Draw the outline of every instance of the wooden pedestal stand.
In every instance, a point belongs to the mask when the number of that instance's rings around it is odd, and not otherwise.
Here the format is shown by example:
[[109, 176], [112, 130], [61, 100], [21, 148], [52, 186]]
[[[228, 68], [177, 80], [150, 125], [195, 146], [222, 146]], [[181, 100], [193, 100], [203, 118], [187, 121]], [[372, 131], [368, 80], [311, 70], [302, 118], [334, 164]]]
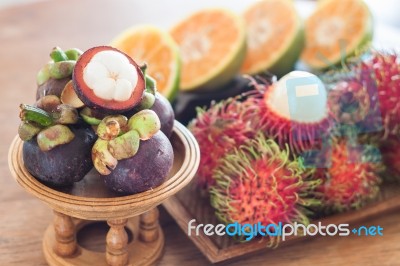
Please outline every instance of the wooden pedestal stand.
[[[9, 152], [9, 165], [12, 175], [23, 188], [50, 206], [54, 212], [54, 221], [47, 229], [43, 239], [43, 249], [47, 262], [51, 265], [94, 265], [98, 266], [105, 265], [117, 266], [132, 265], [153, 265], [162, 254], [164, 243], [164, 236], [158, 222], [158, 214], [157, 205], [176, 193], [189, 183], [195, 174], [199, 164], [199, 149], [196, 141], [187, 129], [176, 121], [171, 141], [174, 149], [174, 166], [167, 180], [160, 186], [149, 191], [129, 196], [120, 196], [112, 192], [105, 187], [102, 177], [93, 170], [81, 181], [68, 188], [56, 189], [46, 186], [31, 176], [24, 166], [22, 155], [22, 142], [17, 136], [12, 143]], [[104, 253], [91, 251], [79, 245], [77, 241], [77, 232], [85, 230], [85, 226], [94, 221], [106, 221], [110, 228], [106, 237], [106, 249]], [[131, 241], [129, 241], [127, 230], [132, 234]]]

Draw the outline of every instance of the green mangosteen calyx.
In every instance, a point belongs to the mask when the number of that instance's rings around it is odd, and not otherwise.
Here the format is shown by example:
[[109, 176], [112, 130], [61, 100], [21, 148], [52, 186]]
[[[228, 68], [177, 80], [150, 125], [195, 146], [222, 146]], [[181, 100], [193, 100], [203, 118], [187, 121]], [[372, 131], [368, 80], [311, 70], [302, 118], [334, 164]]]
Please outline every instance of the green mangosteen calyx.
[[143, 97], [139, 104], [135, 107], [133, 111], [137, 112], [145, 109], [149, 109], [154, 105], [156, 92], [157, 92], [156, 81], [155, 79], [150, 76], [146, 74], [147, 66], [146, 62], [144, 64], [140, 66], [140, 68], [145, 78], [145, 90], [143, 94]]
[[99, 125], [102, 120], [105, 116], [101, 115], [100, 115], [93, 110], [88, 107], [84, 107], [80, 112], [80, 116], [82, 117], [84, 121], [90, 125], [95, 126]]
[[75, 66], [76, 62], [83, 52], [76, 48], [75, 48], [64, 51], [58, 47], [54, 47], [50, 54], [51, 61], [41, 68], [37, 75], [37, 83], [39, 86], [43, 84], [52, 78], [55, 79], [61, 79], [71, 77], [73, 70]]
[[125, 116], [121, 115], [116, 115], [112, 116], [106, 116], [100, 123], [97, 128], [97, 134], [101, 139], [106, 140], [111, 140], [119, 136], [120, 133], [126, 132], [126, 128], [128, 121], [128, 120]]
[[147, 109], [139, 112], [134, 115], [130, 118], [128, 122], [128, 126], [130, 130], [136, 130], [139, 134], [140, 139], [143, 140], [147, 140], [160, 130], [161, 124], [160, 126], [160, 121], [157, 115], [154, 111]]
[[73, 107], [69, 105], [61, 103], [60, 99], [54, 95], [48, 95], [41, 98], [34, 105], [20, 104], [20, 118], [22, 122], [19, 127], [18, 132], [21, 139], [27, 141], [37, 136], [36, 140], [40, 149], [43, 151], [48, 151], [57, 146], [71, 142], [74, 138], [74, 134], [67, 125], [73, 124], [77, 123], [79, 118], [77, 110]]
[[68, 81], [70, 82], [67, 82], [62, 91], [60, 97], [61, 102], [65, 104], [67, 104], [75, 108], [80, 108], [84, 107], [84, 104], [79, 98], [75, 92], [72, 80]]
[[[139, 111], [147, 109], [149, 109], [154, 105], [155, 99], [155, 95], [157, 91], [156, 85], [156, 81], [150, 76], [146, 74], [144, 74], [145, 78], [145, 86], [146, 88], [143, 94], [143, 97], [139, 104], [135, 107], [134, 111]], [[142, 71], [144, 70], [141, 67]]]
[[110, 46], [100, 46], [89, 49], [80, 56], [73, 71], [72, 79], [75, 92], [83, 103], [90, 108], [109, 114], [118, 114], [132, 109], [139, 104], [143, 97], [145, 89], [145, 78], [141, 70], [134, 60], [124, 53]]
[[40, 150], [44, 151], [48, 151], [57, 146], [71, 142], [74, 138], [75, 136], [73, 132], [66, 126], [64, 125], [59, 124], [52, 126], [40, 131], [37, 136], [37, 142], [40, 149]]
[[148, 140], [160, 130], [160, 121], [156, 113], [151, 110], [143, 110], [133, 115], [129, 120], [124, 115], [115, 115], [107, 116], [101, 120], [97, 128], [98, 139], [92, 149], [92, 159], [95, 167], [98, 172], [103, 175], [108, 175], [116, 167], [118, 160], [126, 159], [135, 155], [138, 151], [140, 143], [140, 140]]

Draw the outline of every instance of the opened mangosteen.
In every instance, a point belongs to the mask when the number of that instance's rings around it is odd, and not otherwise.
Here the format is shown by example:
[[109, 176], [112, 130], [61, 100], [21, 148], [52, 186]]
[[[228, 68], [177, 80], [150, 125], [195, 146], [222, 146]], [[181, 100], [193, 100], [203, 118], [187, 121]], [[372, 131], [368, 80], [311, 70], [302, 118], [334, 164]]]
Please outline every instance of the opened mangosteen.
[[62, 104], [59, 98], [54, 95], [47, 95], [38, 100], [34, 106], [21, 104], [20, 117], [22, 121], [18, 131], [20, 138], [24, 140], [23, 149], [23, 154], [24, 164], [26, 168], [34, 177], [47, 184], [55, 186], [65, 186], [81, 180], [90, 170], [93, 166], [91, 158], [91, 149], [96, 139], [96, 135], [93, 129], [88, 125], [80, 121], [77, 110], [70, 105]]
[[98, 139], [92, 149], [92, 158], [95, 168], [100, 174], [105, 175], [105, 184], [111, 189], [117, 192], [127, 194], [132, 194], [144, 191], [155, 187], [161, 184], [168, 174], [171, 169], [173, 161], [173, 152], [172, 147], [168, 139], [160, 130], [160, 120], [154, 111], [146, 109], [138, 112], [129, 119], [122, 115], [112, 115], [104, 117], [97, 128]]
[[79, 58], [74, 69], [72, 78], [75, 91], [82, 102], [89, 108], [109, 114], [118, 114], [132, 109], [142, 101], [145, 88], [145, 81], [144, 76], [141, 70], [134, 60], [124, 53], [114, 48], [107, 46], [98, 46], [90, 49], [83, 53]]

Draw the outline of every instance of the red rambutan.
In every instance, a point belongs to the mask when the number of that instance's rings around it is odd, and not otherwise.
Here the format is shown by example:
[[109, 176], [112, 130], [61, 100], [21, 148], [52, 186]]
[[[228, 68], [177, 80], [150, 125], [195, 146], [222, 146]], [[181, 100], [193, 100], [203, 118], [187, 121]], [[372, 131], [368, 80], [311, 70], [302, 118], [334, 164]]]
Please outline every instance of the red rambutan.
[[[336, 87], [330, 92], [330, 97], [337, 94], [339, 99], [354, 97], [355, 101], [350, 104], [345, 102], [337, 102], [336, 112], [336, 117], [342, 117], [347, 111], [349, 106], [357, 107], [353, 111], [356, 116], [353, 122], [357, 127], [359, 133], [381, 132], [380, 139], [386, 139], [391, 136], [400, 134], [400, 59], [396, 53], [386, 54], [373, 52], [369, 58], [355, 63], [349, 66], [349, 70], [344, 81], [338, 83]], [[354, 96], [355, 92], [358, 96]], [[357, 114], [359, 111], [363, 112]]]
[[[301, 162], [297, 160], [290, 161], [288, 149], [283, 150], [271, 139], [266, 139], [262, 134], [239, 148], [224, 156], [214, 173], [215, 183], [210, 190], [211, 204], [215, 208], [217, 217], [225, 223], [254, 224], [260, 223], [265, 226], [271, 224], [301, 223], [305, 225], [309, 224], [308, 207], [316, 205], [320, 202], [315, 199], [314, 190], [320, 182], [319, 180], [304, 178], [305, 170]], [[271, 242], [279, 240], [271, 238]]]
[[247, 100], [254, 102], [252, 104], [259, 107], [260, 118], [259, 123], [266, 135], [276, 140], [281, 147], [289, 146], [291, 152], [298, 154], [311, 149], [317, 149], [321, 146], [321, 142], [333, 126], [335, 122], [329, 109], [326, 90], [320, 79], [311, 73], [300, 71], [293, 71], [271, 85], [263, 89], [262, 84], [254, 84], [263, 95], [263, 97], [253, 97]]
[[347, 125], [355, 125], [359, 122], [364, 120], [367, 116], [369, 114], [371, 105], [370, 98], [364, 89], [359, 83], [350, 81], [351, 82], [342, 81], [337, 84], [334, 90], [329, 91], [329, 101], [331, 108], [333, 114], [338, 122]]
[[383, 168], [380, 162], [380, 155], [373, 146], [355, 146], [344, 140], [334, 139], [329, 148], [322, 153], [319, 159], [328, 161], [326, 168], [317, 169], [314, 177], [323, 181], [317, 190], [322, 194], [322, 207], [324, 212], [341, 212], [362, 207], [366, 203], [376, 198], [378, 194], [381, 180], [378, 174]]
[[197, 140], [200, 145], [200, 150], [201, 156], [200, 163], [201, 167], [198, 170], [197, 175], [199, 187], [206, 189], [215, 182], [212, 177], [215, 167], [220, 163], [220, 159], [233, 148], [238, 147], [256, 135], [256, 130], [251, 123], [253, 116], [257, 116], [258, 110], [257, 106], [253, 106], [248, 103], [241, 102], [241, 97], [236, 97], [221, 102], [217, 104], [213, 104], [208, 110], [200, 109], [197, 110], [197, 117], [189, 124], [189, 128]]

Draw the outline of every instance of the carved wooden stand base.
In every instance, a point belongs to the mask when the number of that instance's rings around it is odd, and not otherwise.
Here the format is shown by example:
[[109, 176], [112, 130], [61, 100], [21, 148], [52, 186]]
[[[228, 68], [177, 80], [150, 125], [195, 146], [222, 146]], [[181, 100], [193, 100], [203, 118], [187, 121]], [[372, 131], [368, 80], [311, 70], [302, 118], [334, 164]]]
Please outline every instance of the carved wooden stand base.
[[[200, 153], [198, 145], [192, 134], [181, 124], [175, 120], [173, 133], [170, 140], [174, 150], [174, 161], [172, 169], [165, 182], [159, 186], [148, 191], [126, 196], [117, 195], [105, 187], [103, 178], [95, 171], [89, 172], [84, 179], [67, 188], [58, 189], [49, 187], [41, 183], [28, 172], [24, 165], [22, 151], [23, 142], [16, 136], [11, 144], [9, 151], [9, 166], [11, 173], [18, 183], [27, 191], [50, 206], [54, 211], [54, 222], [47, 229], [43, 241], [43, 250], [49, 265], [76, 266], [83, 266], [90, 265], [97, 266], [108, 265], [112, 266], [139, 265], [152, 265], [161, 256], [164, 244], [164, 237], [158, 222], [158, 213], [157, 206], [187, 185], [193, 178], [199, 165]], [[106, 237], [106, 252], [95, 252], [81, 246], [77, 242], [77, 231], [86, 229], [83, 227], [92, 221], [106, 221], [110, 227]], [[132, 232], [133, 237], [130, 242], [125, 228]]]
[[[110, 228], [107, 234], [106, 241], [106, 253], [91, 251], [82, 247], [77, 244], [76, 235], [79, 230], [84, 230], [84, 226], [94, 222], [93, 221], [79, 220], [58, 212], [54, 212], [54, 221], [46, 230], [43, 241], [43, 250], [48, 264], [54, 266], [79, 266], [94, 265], [99, 266], [108, 265], [112, 266], [139, 265], [153, 265], [161, 257], [164, 244], [164, 236], [158, 222], [158, 210], [155, 208], [147, 212], [136, 217], [128, 219], [111, 220], [107, 221]], [[125, 229], [126, 227], [132, 232], [133, 237], [130, 243], [128, 243], [128, 235]]]

